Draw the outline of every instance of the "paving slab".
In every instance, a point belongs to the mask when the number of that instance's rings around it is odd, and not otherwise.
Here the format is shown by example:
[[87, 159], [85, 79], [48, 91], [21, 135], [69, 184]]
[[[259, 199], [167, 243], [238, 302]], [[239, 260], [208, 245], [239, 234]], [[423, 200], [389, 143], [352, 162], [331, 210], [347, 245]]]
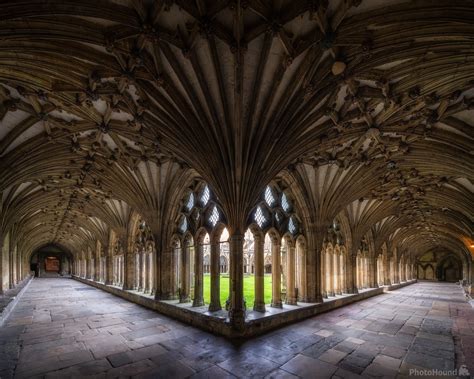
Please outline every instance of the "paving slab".
[[264, 378], [311, 378], [408, 377], [410, 368], [448, 370], [464, 366], [474, 374], [474, 310], [465, 300], [459, 287], [450, 283], [421, 282], [334, 310], [245, 341], [232, 341], [200, 330], [125, 300], [71, 279], [50, 278], [33, 280], [25, 291], [0, 331], [0, 378], [40, 377], [47, 378], [78, 377], [201, 378], [259, 377]]

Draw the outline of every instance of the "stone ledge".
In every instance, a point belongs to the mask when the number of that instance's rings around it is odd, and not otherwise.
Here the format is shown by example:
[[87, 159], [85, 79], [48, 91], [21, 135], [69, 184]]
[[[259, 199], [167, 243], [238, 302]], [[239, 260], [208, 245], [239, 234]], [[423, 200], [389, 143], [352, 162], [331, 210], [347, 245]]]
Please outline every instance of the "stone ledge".
[[348, 294], [341, 297], [337, 297], [333, 299], [326, 300], [322, 303], [310, 304], [305, 304], [304, 306], [273, 315], [268, 316], [264, 316], [260, 318], [246, 322], [246, 328], [241, 335], [246, 337], [253, 336], [265, 333], [273, 329], [299, 321], [346, 305], [377, 295], [383, 294], [383, 288], [371, 288], [373, 289], [364, 290], [357, 294]]
[[2, 304], [0, 304], [0, 328], [5, 322], [18, 302], [20, 298], [31, 282], [33, 278], [32, 276], [28, 276], [22, 281], [14, 288], [7, 291], [2, 296]]
[[[295, 306], [285, 306], [283, 310], [265, 312], [267, 313], [252, 319], [247, 318], [244, 330], [237, 330], [233, 328], [228, 319], [215, 317], [214, 315], [194, 309], [181, 306], [177, 306], [165, 301], [156, 300], [151, 297], [143, 296], [136, 293], [75, 276], [73, 276], [73, 279], [100, 289], [178, 320], [207, 331], [230, 338], [234, 338], [251, 337], [265, 333], [273, 329], [311, 317], [367, 298], [382, 294], [387, 291], [385, 287], [375, 288], [364, 290], [357, 294], [347, 294], [326, 300], [322, 303], [313, 304], [305, 303]], [[399, 284], [401, 287], [415, 283], [416, 280]], [[255, 316], [255, 312], [249, 311], [249, 315]]]
[[397, 283], [388, 286], [384, 286], [384, 292], [392, 291], [398, 289], [412, 284], [417, 283], [417, 279], [413, 279], [405, 282]]

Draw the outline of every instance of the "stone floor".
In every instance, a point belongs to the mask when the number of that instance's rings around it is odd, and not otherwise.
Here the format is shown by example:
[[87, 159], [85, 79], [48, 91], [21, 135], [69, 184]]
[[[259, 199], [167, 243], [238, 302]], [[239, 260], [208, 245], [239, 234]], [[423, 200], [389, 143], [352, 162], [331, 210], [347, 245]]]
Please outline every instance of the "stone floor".
[[408, 377], [411, 370], [451, 370], [464, 364], [474, 375], [474, 310], [464, 299], [461, 289], [453, 284], [422, 282], [322, 314], [254, 339], [238, 343], [229, 341], [183, 324], [102, 291], [70, 279], [35, 279], [23, 295], [4, 327], [0, 328], [0, 378], [17, 377], [42, 377], [51, 378], [80, 377], [113, 378], [117, 377], [170, 378], [228, 378], [232, 377], [305, 378]]

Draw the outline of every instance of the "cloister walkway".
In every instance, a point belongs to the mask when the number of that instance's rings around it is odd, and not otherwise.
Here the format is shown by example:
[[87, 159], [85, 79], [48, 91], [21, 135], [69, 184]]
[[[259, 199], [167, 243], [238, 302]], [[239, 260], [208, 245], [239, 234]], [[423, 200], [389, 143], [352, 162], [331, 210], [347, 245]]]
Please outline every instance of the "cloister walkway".
[[59, 279], [34, 279], [24, 294], [7, 322], [0, 330], [0, 377], [101, 377], [200, 378], [252, 377], [280, 378], [307, 377], [331, 377], [340, 378], [364, 376], [408, 377], [412, 369], [451, 370], [464, 364], [474, 375], [474, 310], [465, 300], [461, 289], [455, 284], [422, 282], [322, 314], [253, 339], [237, 343], [196, 329], [102, 291], [73, 280]]

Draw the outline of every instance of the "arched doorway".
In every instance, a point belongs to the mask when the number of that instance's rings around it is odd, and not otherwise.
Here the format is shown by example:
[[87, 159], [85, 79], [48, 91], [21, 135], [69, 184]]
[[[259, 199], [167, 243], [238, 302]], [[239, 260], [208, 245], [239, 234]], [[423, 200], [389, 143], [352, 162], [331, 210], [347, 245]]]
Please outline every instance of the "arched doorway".
[[31, 271], [34, 271], [36, 277], [62, 277], [71, 275], [73, 259], [72, 255], [55, 245], [48, 245], [43, 247], [42, 247], [33, 253], [30, 259], [30, 265]]
[[424, 269], [424, 279], [429, 280], [433, 280], [435, 279], [434, 272], [433, 268], [431, 264], [428, 264]]
[[445, 257], [438, 265], [437, 270], [437, 275], [439, 280], [441, 281], [454, 282], [458, 281], [462, 279], [462, 264], [460, 260], [453, 255]]

